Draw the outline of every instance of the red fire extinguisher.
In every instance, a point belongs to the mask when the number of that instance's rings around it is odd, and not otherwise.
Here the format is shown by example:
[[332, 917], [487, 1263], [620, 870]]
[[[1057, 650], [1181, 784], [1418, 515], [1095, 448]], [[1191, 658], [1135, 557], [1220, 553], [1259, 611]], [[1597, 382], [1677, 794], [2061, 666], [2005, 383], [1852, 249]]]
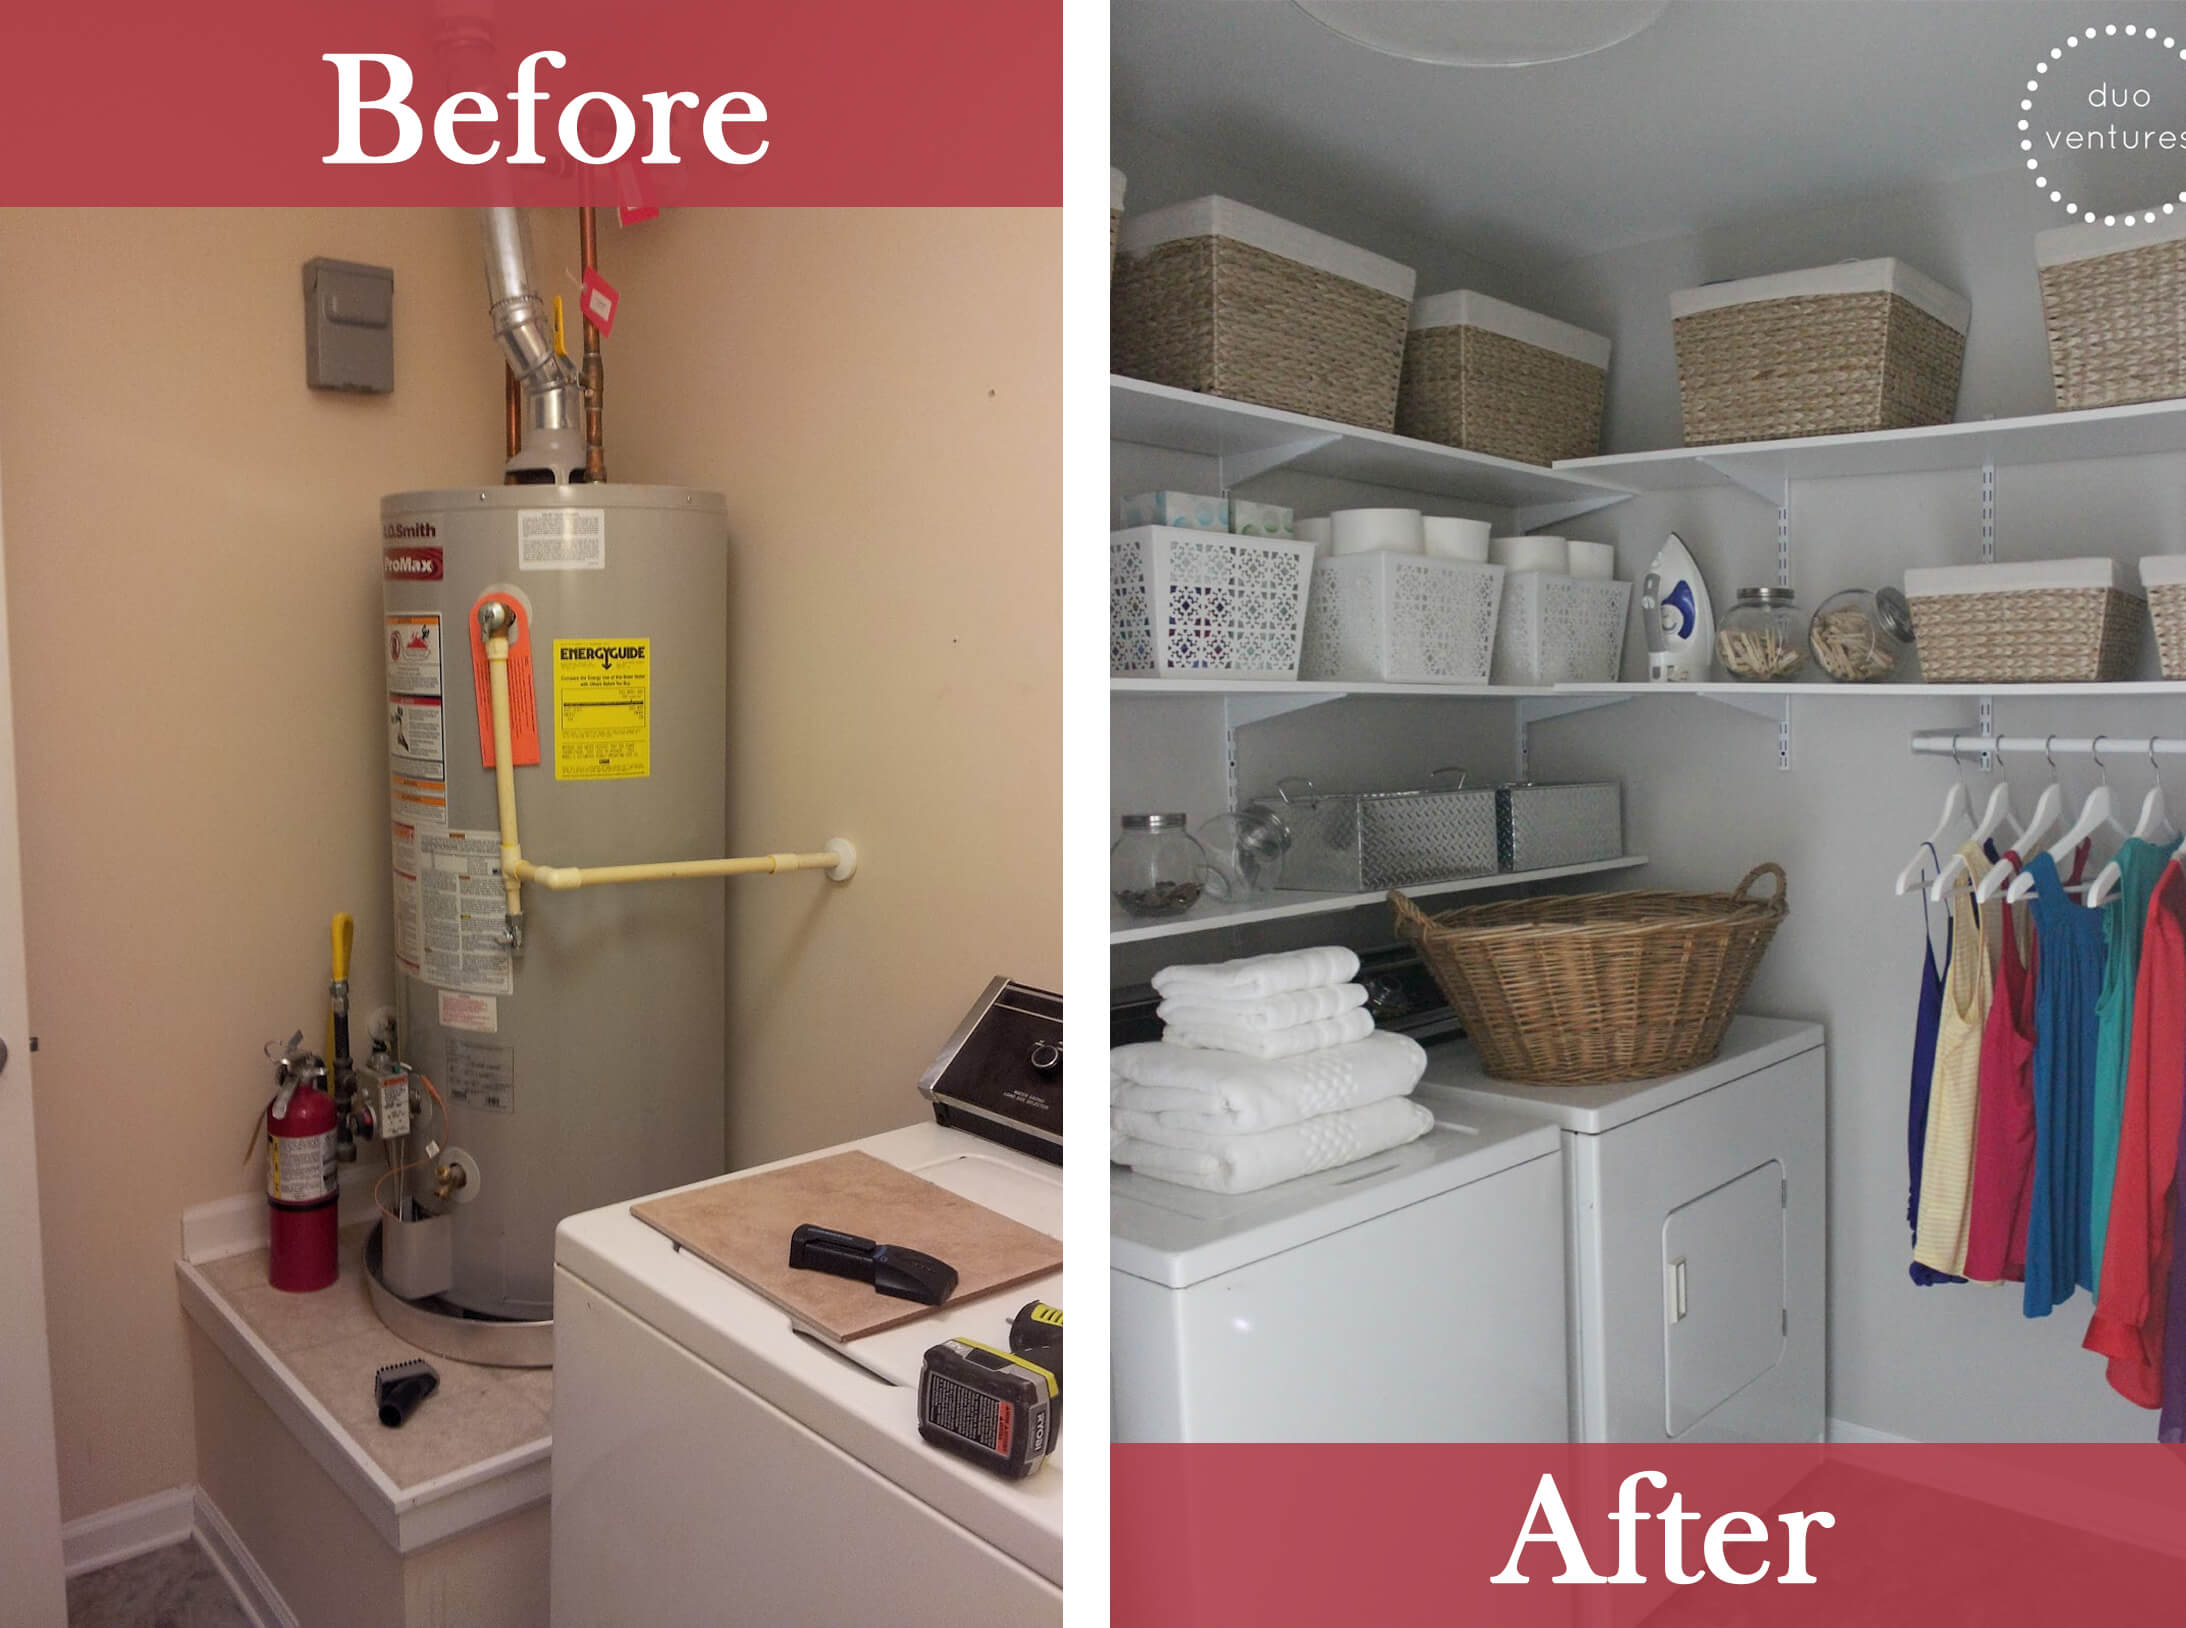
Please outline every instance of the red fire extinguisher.
[[280, 1060], [278, 1092], [266, 1111], [265, 1128], [268, 1139], [267, 1183], [269, 1206], [269, 1281], [275, 1289], [307, 1293], [333, 1284], [338, 1273], [338, 1215], [337, 1110], [326, 1088], [326, 1068], [316, 1056], [294, 1052]]

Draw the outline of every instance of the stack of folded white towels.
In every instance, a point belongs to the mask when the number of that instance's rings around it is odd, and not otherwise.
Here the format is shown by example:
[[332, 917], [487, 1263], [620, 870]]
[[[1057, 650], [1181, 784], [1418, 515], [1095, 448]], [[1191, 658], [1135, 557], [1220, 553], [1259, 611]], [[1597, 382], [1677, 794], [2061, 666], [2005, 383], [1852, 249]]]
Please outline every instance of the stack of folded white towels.
[[1363, 987], [1353, 982], [1359, 959], [1349, 948], [1323, 947], [1212, 964], [1172, 966], [1154, 975], [1165, 1038], [1111, 1050], [1112, 1161], [1157, 1178], [1216, 1192], [1242, 1193], [1361, 1159], [1416, 1139], [1434, 1124], [1433, 1115], [1409, 1096], [1426, 1069], [1426, 1053], [1409, 1037], [1376, 1031]]

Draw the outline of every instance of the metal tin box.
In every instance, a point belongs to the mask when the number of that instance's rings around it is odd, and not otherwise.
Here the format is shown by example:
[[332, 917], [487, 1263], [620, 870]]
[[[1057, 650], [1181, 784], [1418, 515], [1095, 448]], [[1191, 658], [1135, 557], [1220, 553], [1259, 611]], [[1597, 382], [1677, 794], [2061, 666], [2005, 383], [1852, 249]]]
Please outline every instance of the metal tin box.
[[1532, 871], [1619, 857], [1623, 850], [1621, 815], [1621, 782], [1558, 784], [1518, 783], [1495, 789], [1498, 862], [1505, 871]]
[[[1277, 796], [1253, 806], [1278, 818], [1288, 833], [1276, 884], [1282, 889], [1365, 892], [1493, 873], [1497, 868], [1496, 819], [1497, 795], [1494, 789], [1430, 788], [1374, 793], [1322, 794], [1310, 791], [1310, 782], [1285, 781]], [[1309, 788], [1304, 795], [1293, 795], [1289, 788], [1302, 783]]]

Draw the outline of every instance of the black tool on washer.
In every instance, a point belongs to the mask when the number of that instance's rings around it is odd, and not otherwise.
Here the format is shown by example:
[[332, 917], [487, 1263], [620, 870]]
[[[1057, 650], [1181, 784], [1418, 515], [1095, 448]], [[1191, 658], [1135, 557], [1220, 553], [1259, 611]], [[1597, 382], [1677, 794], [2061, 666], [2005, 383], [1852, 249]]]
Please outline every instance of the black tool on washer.
[[383, 1366], [376, 1371], [374, 1381], [376, 1406], [381, 1424], [388, 1428], [399, 1428], [420, 1403], [436, 1391], [439, 1383], [437, 1371], [421, 1357]]
[[789, 1257], [790, 1268], [816, 1271], [872, 1283], [878, 1293], [934, 1306], [945, 1303], [958, 1285], [958, 1273], [950, 1264], [918, 1251], [811, 1224], [803, 1224], [792, 1232]]

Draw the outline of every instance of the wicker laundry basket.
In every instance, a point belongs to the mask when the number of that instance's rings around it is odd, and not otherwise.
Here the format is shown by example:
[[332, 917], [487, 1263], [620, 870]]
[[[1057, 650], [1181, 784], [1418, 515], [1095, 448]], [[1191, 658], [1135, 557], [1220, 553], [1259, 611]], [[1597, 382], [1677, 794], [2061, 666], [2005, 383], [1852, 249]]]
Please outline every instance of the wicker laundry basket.
[[1694, 445], [1872, 431], [1944, 423], [1953, 419], [1971, 305], [1961, 296], [1896, 260], [1879, 259], [1717, 284], [1672, 293], [1671, 304], [1685, 442]]
[[[1578, 1085], [1656, 1078], [1699, 1066], [1716, 1056], [1725, 1030], [1786, 910], [1785, 872], [1773, 863], [1756, 866], [1730, 894], [1653, 891], [1539, 897], [1473, 906], [1429, 917], [1400, 891], [1388, 894], [1401, 935], [1414, 944], [1462, 1020], [1490, 1076], [1531, 1084]], [[1763, 875], [1776, 880], [1772, 896], [1757, 899], [1749, 892]]]
[[2070, 226], [2037, 233], [2036, 256], [2056, 406], [2060, 410], [2095, 408], [2186, 396], [2186, 223], [2168, 222], [2158, 227], [2090, 231], [2086, 226]]
[[1906, 570], [1905, 591], [1914, 621], [1923, 679], [1935, 683], [2003, 683], [2122, 682], [2136, 677], [2147, 605], [2130, 584], [2128, 568], [2106, 557]]
[[1397, 433], [1454, 447], [1540, 465], [1599, 453], [1610, 339], [1468, 290], [1422, 298], [1414, 307], [1405, 346], [1396, 417]]
[[1112, 366], [1117, 374], [1386, 432], [1392, 428], [1414, 277], [1412, 269], [1227, 199], [1210, 196], [1127, 218], [1120, 229], [1112, 295]]

